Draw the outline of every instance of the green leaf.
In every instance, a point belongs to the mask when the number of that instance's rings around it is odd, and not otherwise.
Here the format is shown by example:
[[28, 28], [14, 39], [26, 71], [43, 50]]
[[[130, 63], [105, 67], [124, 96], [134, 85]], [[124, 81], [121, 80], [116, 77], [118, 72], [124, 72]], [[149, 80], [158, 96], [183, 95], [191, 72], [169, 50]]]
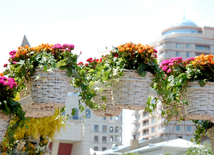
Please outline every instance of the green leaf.
[[139, 74], [141, 77], [145, 77], [147, 73], [145, 71]]
[[61, 61], [57, 62], [56, 67], [66, 66], [65, 65], [67, 64], [63, 61], [65, 60], [59, 60]]
[[14, 106], [18, 104], [19, 103], [15, 101], [8, 97], [7, 100], [10, 105]]
[[140, 74], [145, 71], [146, 67], [147, 67], [144, 63], [140, 63], [139, 67], [137, 71], [139, 74]]
[[67, 73], [68, 77], [71, 77], [72, 73], [72, 69], [71, 68], [67, 68]]
[[72, 69], [72, 72], [75, 78], [80, 79], [81, 79], [81, 77], [76, 70]]
[[76, 111], [73, 107], [71, 114], [74, 115], [76, 114]]
[[199, 83], [201, 87], [205, 86], [206, 82], [205, 84], [206, 80], [207, 79], [202, 79], [198, 81], [200, 82]]

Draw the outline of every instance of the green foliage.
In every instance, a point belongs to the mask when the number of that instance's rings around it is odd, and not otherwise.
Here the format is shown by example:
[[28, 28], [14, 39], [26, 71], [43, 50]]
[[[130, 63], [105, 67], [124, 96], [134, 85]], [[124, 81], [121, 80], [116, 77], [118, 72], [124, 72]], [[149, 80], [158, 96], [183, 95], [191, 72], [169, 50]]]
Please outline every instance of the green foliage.
[[212, 152], [211, 145], [207, 143], [204, 143], [204, 145], [196, 147], [190, 148], [188, 149], [186, 153], [182, 154], [183, 155], [212, 155]]

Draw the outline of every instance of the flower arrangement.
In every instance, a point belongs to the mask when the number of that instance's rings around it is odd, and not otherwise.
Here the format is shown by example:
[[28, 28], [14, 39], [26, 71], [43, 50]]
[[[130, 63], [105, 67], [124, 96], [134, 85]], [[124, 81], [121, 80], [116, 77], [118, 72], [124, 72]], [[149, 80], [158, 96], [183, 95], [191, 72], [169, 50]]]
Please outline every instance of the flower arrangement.
[[10, 58], [8, 59], [9, 63], [10, 64], [5, 64], [4, 67], [8, 67], [9, 68], [5, 70], [4, 74], [14, 78], [18, 84], [19, 89], [21, 89], [25, 88], [25, 82], [30, 80], [30, 78], [35, 72], [36, 68], [42, 68], [44, 72], [50, 71], [54, 68], [58, 67], [61, 69], [66, 69], [68, 77], [71, 77], [72, 73], [76, 76], [75, 68], [77, 64], [77, 59], [78, 55], [72, 53], [73, 48], [74, 50], [74, 45], [72, 44], [62, 44], [64, 45], [57, 44], [53, 45], [53, 44], [42, 44], [36, 47], [30, 47], [26, 45], [23, 47], [18, 47], [18, 49], [10, 52]]
[[11, 114], [18, 115], [22, 118], [24, 117], [24, 113], [21, 109], [21, 107], [20, 103], [19, 103], [14, 100], [17, 96], [18, 95], [17, 90], [17, 84], [13, 78], [9, 78], [5, 77], [3, 73], [0, 73], [0, 101], [1, 105], [0, 106], [0, 110], [1, 110], [6, 114]]
[[[173, 103], [173, 105], [170, 110], [166, 112], [162, 110], [162, 115], [167, 115], [171, 116], [175, 114], [178, 115], [179, 113], [179, 106], [183, 104], [186, 109], [186, 107], [190, 109], [194, 106], [197, 106], [198, 103], [195, 99], [193, 104], [191, 99], [189, 99], [188, 94], [192, 97], [194, 96], [194, 92], [189, 94], [189, 91], [192, 92], [195, 86], [199, 93], [199, 90], [206, 94], [205, 89], [200, 89], [208, 83], [214, 81], [213, 71], [214, 71], [214, 55], [206, 55], [202, 54], [199, 56], [194, 57], [196, 58], [191, 58], [184, 60], [180, 57], [162, 61], [159, 67], [163, 70], [161, 73], [153, 79], [154, 82], [152, 86], [157, 92], [162, 103], [166, 105], [169, 105]], [[207, 135], [207, 130], [214, 125], [213, 124], [210, 119], [210, 116], [206, 116], [206, 109], [203, 103], [205, 111], [203, 114], [203, 110], [199, 110], [201, 114], [197, 114], [198, 118], [194, 118], [195, 119], [199, 119], [193, 121], [196, 125], [196, 130], [194, 134], [196, 143], [197, 141], [199, 144], [203, 137]], [[192, 119], [195, 114], [190, 110], [191, 113], [186, 116]], [[172, 120], [170, 116], [167, 121]], [[198, 121], [200, 119], [205, 121]], [[208, 108], [207, 110], [213, 110]], [[147, 108], [150, 110], [152, 108]], [[188, 109], [185, 110], [188, 112]], [[202, 93], [199, 94], [202, 95]], [[199, 97], [202, 98], [202, 96]], [[208, 104], [208, 102], [205, 103]], [[210, 90], [211, 92], [211, 87]]]
[[138, 74], [144, 77], [146, 75], [146, 71], [148, 71], [154, 74], [156, 74], [155, 71], [157, 68], [157, 50], [156, 50], [151, 46], [147, 45], [137, 44], [130, 42], [125, 44], [120, 45], [112, 50], [112, 53], [114, 57], [122, 58], [122, 60], [124, 64], [124, 69], [130, 69], [137, 70]]

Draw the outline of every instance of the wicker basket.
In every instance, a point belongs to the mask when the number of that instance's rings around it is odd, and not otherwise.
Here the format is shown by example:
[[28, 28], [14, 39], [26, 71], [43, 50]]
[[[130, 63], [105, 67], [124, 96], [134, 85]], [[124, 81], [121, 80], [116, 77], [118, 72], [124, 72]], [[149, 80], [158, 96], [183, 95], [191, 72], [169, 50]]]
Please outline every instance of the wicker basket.
[[[101, 84], [96, 84], [95, 87], [95, 91], [98, 87], [98, 89], [103, 88], [104, 90], [100, 92], [98, 91], [97, 90], [97, 95], [95, 96], [93, 100], [101, 107], [99, 109], [93, 110], [93, 113], [97, 116], [106, 117], [110, 117], [119, 115], [122, 111], [122, 110], [115, 107], [114, 104], [113, 96], [112, 91], [112, 87], [105, 87]], [[106, 101], [101, 100], [103, 99], [101, 98], [106, 97]], [[104, 109], [103, 110], [103, 105], [106, 108]]]
[[0, 144], [2, 142], [6, 132], [8, 128], [10, 122], [12, 118], [12, 115], [7, 115], [0, 110], [0, 125], [1, 123], [0, 128]]
[[186, 95], [186, 99], [188, 102], [188, 106], [185, 106], [185, 108], [187, 116], [188, 119], [199, 120], [213, 120], [214, 116], [214, 82], [207, 82], [205, 86], [203, 87], [200, 86], [199, 82], [189, 82], [188, 85]]
[[208, 132], [209, 133], [208, 137], [210, 141], [212, 149], [213, 154], [214, 152], [214, 126], [210, 128], [209, 127]]
[[53, 108], [44, 108], [44, 109], [42, 108], [38, 109], [37, 107], [33, 107], [35, 106], [31, 103], [29, 103], [22, 106], [23, 111], [27, 112], [25, 113], [25, 117], [35, 118], [48, 117], [54, 115], [55, 111]]
[[[65, 102], [66, 100], [67, 94], [70, 84], [70, 82], [71, 78], [67, 77], [67, 71], [65, 70], [61, 70], [57, 68], [58, 69], [53, 69], [52, 72], [45, 72], [41, 70], [43, 69], [36, 69], [35, 75], [31, 77], [31, 95], [33, 102], [34, 107], [38, 109], [50, 109], [61, 108], [65, 106]], [[36, 80], [36, 78], [39, 74], [40, 78]]]
[[124, 76], [119, 79], [119, 82], [113, 82], [112, 84], [114, 101], [116, 106], [119, 108], [123, 109], [138, 110], [143, 110], [147, 102], [148, 96], [149, 96], [150, 86], [152, 82], [153, 75], [149, 72], [148, 71], [145, 77], [141, 77], [135, 70], [125, 70], [124, 72]]

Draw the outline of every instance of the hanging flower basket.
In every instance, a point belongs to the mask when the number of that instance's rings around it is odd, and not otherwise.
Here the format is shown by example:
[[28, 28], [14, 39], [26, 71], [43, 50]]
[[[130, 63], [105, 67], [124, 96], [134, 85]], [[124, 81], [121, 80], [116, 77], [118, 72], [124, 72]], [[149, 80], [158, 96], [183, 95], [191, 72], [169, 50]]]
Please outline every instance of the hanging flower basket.
[[[103, 91], [102, 92], [98, 92], [97, 90], [97, 94], [94, 98], [94, 100], [100, 107], [99, 109], [93, 110], [93, 113], [97, 116], [106, 117], [110, 117], [119, 115], [122, 111], [121, 109], [115, 107], [114, 104], [113, 96], [112, 91], [112, 87], [105, 87]], [[106, 97], [106, 101], [102, 100], [103, 97]], [[103, 108], [104, 106], [105, 108], [105, 109]]]
[[[31, 95], [33, 102], [34, 109], [35, 108], [43, 110], [46, 109], [50, 109], [61, 108], [65, 106], [65, 102], [66, 100], [67, 94], [70, 84], [71, 77], [70, 79], [67, 75], [67, 74], [66, 70], [61, 70], [57, 68], [49, 72], [45, 72], [40, 69], [36, 69], [35, 75], [31, 77]], [[36, 80], [37, 76], [41, 77], [37, 79]]]
[[122, 73], [124, 73], [124, 76], [121, 77], [119, 81], [120, 82], [114, 82], [112, 83], [113, 95], [116, 108], [117, 107], [121, 109], [139, 110], [143, 110], [147, 102], [147, 101], [149, 94], [150, 86], [152, 82], [153, 75], [149, 72], [148, 71], [145, 77], [141, 77], [135, 70], [126, 70]]
[[37, 118], [48, 117], [54, 115], [54, 111], [55, 112], [53, 108], [47, 108], [41, 109], [43, 108], [38, 109], [37, 107], [33, 107], [35, 106], [31, 103], [29, 103], [22, 106], [23, 111], [27, 112], [25, 113], [25, 117], [33, 118]]
[[185, 106], [186, 114], [187, 112], [187, 117], [188, 119], [199, 120], [213, 120], [214, 116], [214, 82], [206, 82], [206, 85], [202, 87], [200, 86], [199, 82], [189, 82], [187, 89], [186, 95], [186, 99], [188, 102], [188, 106]]
[[0, 110], [0, 144], [2, 142], [6, 132], [8, 128], [10, 122], [12, 118], [12, 115], [7, 115]]

